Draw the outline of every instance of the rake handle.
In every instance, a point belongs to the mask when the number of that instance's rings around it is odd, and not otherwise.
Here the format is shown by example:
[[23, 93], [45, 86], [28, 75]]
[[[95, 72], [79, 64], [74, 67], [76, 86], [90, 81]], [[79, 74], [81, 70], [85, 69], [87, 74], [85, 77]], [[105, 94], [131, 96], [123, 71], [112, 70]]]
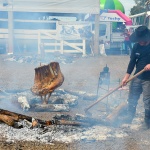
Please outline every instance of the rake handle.
[[[96, 104], [101, 101], [105, 98], [107, 97], [114, 92], [123, 86], [123, 84], [120, 84], [119, 86], [109, 92], [101, 98], [96, 101], [91, 105], [85, 109], [85, 113], [87, 111]], [[132, 80], [141, 74], [146, 70], [144, 69], [142, 70], [133, 76], [129, 79], [128, 79], [126, 83], [130, 82]]]

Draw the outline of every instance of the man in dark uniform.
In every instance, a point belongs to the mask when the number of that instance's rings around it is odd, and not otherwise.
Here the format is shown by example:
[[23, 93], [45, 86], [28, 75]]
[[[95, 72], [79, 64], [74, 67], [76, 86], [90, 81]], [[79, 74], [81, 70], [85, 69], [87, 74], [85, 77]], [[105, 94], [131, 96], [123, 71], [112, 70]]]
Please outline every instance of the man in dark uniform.
[[146, 128], [150, 128], [150, 30], [145, 26], [139, 26], [135, 31], [130, 37], [130, 40], [135, 43], [133, 47], [132, 52], [130, 57], [130, 61], [128, 65], [127, 71], [122, 81], [122, 84], [125, 85], [135, 67], [136, 67], [135, 72], [135, 74], [143, 69], [145, 69], [145, 71], [140, 75], [131, 81], [129, 89], [128, 101], [127, 118], [128, 123], [131, 123], [135, 115], [136, 111], [136, 107], [141, 94], [143, 93], [143, 99], [145, 111], [145, 115], [144, 122]]

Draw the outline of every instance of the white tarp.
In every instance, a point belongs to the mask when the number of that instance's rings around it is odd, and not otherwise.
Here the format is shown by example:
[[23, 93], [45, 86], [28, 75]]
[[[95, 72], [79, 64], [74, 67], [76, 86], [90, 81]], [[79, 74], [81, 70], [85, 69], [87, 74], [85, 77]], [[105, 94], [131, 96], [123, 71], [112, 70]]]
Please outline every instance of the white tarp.
[[12, 11], [10, 10], [16, 11], [33, 12], [45, 12], [62, 13], [86, 13], [95, 14], [99, 14], [100, 10], [100, 5], [99, 0], [0, 0], [0, 10], [3, 11]]

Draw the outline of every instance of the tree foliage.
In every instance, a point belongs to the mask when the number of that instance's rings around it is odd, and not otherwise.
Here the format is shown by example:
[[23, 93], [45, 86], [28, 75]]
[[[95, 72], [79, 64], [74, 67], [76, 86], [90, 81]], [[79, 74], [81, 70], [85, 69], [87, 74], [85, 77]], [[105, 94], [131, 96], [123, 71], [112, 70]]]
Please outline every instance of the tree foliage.
[[133, 15], [144, 12], [147, 10], [141, 6], [133, 6], [130, 11], [130, 14]]
[[[150, 3], [150, 0], [134, 0], [136, 5], [131, 8], [130, 13], [132, 15], [144, 12], [148, 11], [150, 9], [146, 6], [148, 6], [147, 3]], [[150, 5], [149, 4], [149, 6], [150, 6]]]

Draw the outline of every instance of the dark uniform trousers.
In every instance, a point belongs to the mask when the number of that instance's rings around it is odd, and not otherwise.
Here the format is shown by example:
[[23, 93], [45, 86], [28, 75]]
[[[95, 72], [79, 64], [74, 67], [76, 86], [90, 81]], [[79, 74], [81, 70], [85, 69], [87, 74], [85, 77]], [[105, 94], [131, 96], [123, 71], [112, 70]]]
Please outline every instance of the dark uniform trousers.
[[144, 106], [145, 110], [149, 110], [150, 112], [150, 80], [144, 80], [137, 78], [136, 78], [132, 80], [130, 84], [130, 90], [128, 98], [129, 111], [133, 112], [131, 111], [133, 111], [134, 114], [135, 112], [135, 110], [138, 103], [138, 101], [142, 92], [143, 92], [143, 98]]

